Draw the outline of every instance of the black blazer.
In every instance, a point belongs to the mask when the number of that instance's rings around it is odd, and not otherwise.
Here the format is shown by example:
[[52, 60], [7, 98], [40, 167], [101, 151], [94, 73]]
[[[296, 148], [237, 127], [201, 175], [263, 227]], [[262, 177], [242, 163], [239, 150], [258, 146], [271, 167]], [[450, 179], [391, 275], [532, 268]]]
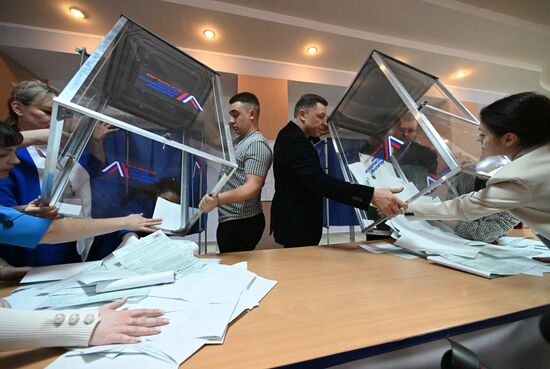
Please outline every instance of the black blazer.
[[316, 150], [299, 127], [292, 120], [279, 133], [275, 142], [273, 169], [275, 181], [275, 193], [272, 204], [271, 213], [271, 231], [274, 235], [276, 242], [287, 247], [306, 246], [317, 245], [321, 239], [322, 231], [322, 202], [324, 197], [358, 208], [365, 209], [369, 207], [373, 192], [372, 188], [355, 184], [351, 184], [328, 175], [322, 170]]

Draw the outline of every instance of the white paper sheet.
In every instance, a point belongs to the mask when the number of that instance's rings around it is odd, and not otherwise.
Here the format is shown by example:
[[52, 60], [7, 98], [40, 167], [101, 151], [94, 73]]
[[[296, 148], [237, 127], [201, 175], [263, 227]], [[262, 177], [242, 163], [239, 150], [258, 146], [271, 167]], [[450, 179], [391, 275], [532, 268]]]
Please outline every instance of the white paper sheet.
[[411, 251], [406, 250], [388, 243], [377, 243], [375, 244], [368, 244], [360, 245], [360, 247], [369, 252], [377, 254], [384, 253], [400, 257], [409, 260], [418, 258], [419, 256], [412, 254]]
[[524, 248], [515, 248], [511, 247], [490, 245], [485, 245], [487, 246], [482, 247], [480, 252], [487, 255], [490, 255], [496, 258], [526, 257], [530, 257], [540, 255], [542, 254], [542, 251], [537, 251]]
[[487, 278], [491, 278], [491, 273], [483, 270], [453, 261], [441, 256], [429, 256], [427, 259], [435, 263], [450, 267], [454, 269], [461, 270], [469, 273]]
[[170, 231], [174, 231], [178, 230], [182, 228], [181, 221], [181, 205], [176, 203], [171, 202], [160, 197], [158, 197], [154, 209], [153, 218], [160, 218], [163, 220], [161, 224], [154, 228], [169, 230]]
[[202, 280], [196, 285], [188, 290], [182, 291], [182, 296], [184, 300], [195, 302], [203, 302], [214, 303], [231, 302], [246, 289], [257, 275], [249, 271], [244, 271], [238, 266], [235, 267], [220, 268], [213, 272], [208, 274], [204, 280]]
[[82, 211], [82, 206], [80, 205], [67, 203], [59, 202], [57, 204], [59, 210], [59, 214], [76, 217], [80, 216]]
[[192, 247], [188, 247], [182, 243], [173, 241], [161, 231], [159, 231], [140, 239], [140, 240], [115, 251], [113, 253], [116, 259], [126, 268], [137, 272], [141, 274], [149, 274], [166, 271], [173, 271], [178, 272], [192, 266], [198, 259], [194, 257]]
[[250, 310], [259, 305], [259, 303], [275, 286], [278, 282], [274, 280], [270, 280], [262, 277], [257, 276], [247, 290], [243, 292], [235, 309], [231, 317], [230, 321], [233, 321], [235, 319], [245, 311]]
[[98, 293], [111, 291], [131, 289], [133, 288], [140, 287], [170, 283], [175, 281], [174, 271], [169, 271], [167, 272], [163, 272], [151, 274], [128, 277], [122, 279], [101, 281], [97, 283], [95, 291]]
[[473, 258], [480, 252], [479, 248], [474, 247], [457, 243], [451, 243], [447, 240], [439, 238], [434, 234], [419, 232], [412, 234], [410, 233], [400, 234], [400, 238], [396, 240], [394, 244], [404, 248], [405, 249], [418, 252], [425, 252], [433, 254], [449, 254]]
[[206, 340], [197, 339], [185, 340], [161, 341], [156, 342], [148, 341], [148, 345], [162, 352], [172, 358], [172, 363], [143, 353], [124, 353], [113, 358], [105, 357], [104, 353], [108, 353], [114, 349], [110, 348], [105, 352], [97, 352], [89, 354], [82, 354], [76, 355], [71, 351], [63, 355], [47, 367], [47, 369], [72, 369], [76, 368], [99, 369], [110, 369], [114, 368], [121, 369], [151, 368], [160, 369], [178, 369], [181, 363], [183, 362], [206, 343]]
[[32, 283], [48, 281], [61, 280], [77, 274], [89, 269], [98, 268], [102, 261], [93, 261], [91, 262], [87, 262], [66, 264], [37, 267], [32, 268], [21, 281], [21, 283]]
[[12, 309], [25, 310], [34, 310], [38, 308], [48, 297], [47, 295], [42, 295], [38, 294], [42, 291], [32, 288], [21, 290], [3, 298], [10, 304]]
[[117, 270], [104, 270], [87, 273], [80, 274], [77, 280], [87, 285], [96, 284], [98, 282], [126, 278], [130, 277], [139, 276], [136, 272], [125, 269], [121, 269]]
[[359, 245], [361, 248], [369, 252], [376, 254], [386, 253], [386, 252], [402, 250], [400, 247], [395, 246], [392, 244], [385, 242], [379, 242], [377, 243], [372, 243]]
[[86, 305], [95, 303], [113, 301], [125, 297], [140, 297], [147, 296], [150, 290], [150, 287], [142, 287], [133, 289], [118, 291], [108, 292], [97, 294], [87, 294], [84, 289], [75, 290], [74, 293], [59, 295], [49, 295], [47, 299], [42, 302], [39, 307], [42, 308], [49, 308], [60, 309], [69, 307]]
[[488, 278], [492, 275], [511, 275], [520, 274], [533, 268], [532, 266], [521, 262], [521, 260], [516, 261], [516, 259], [499, 259], [481, 254], [474, 259], [464, 258], [453, 255], [443, 255], [440, 257], [428, 257], [428, 260], [450, 266], [454, 268], [464, 270], [474, 274], [480, 275]]
[[451, 232], [447, 232], [440, 228], [436, 227], [425, 221], [411, 221], [406, 219], [402, 214], [391, 219], [388, 224], [399, 232], [399, 237], [393, 244], [416, 252], [425, 252], [433, 254], [449, 254], [473, 258], [479, 253], [480, 249], [479, 247], [470, 246], [470, 241], [462, 238]]
[[[182, 228], [181, 219], [181, 204], [174, 203], [160, 197], [158, 197], [154, 209], [153, 218], [162, 218], [162, 223], [157, 226], [153, 226], [153, 228], [160, 229], [170, 232], [171, 231], [177, 231]], [[189, 217], [193, 216], [200, 211], [196, 208], [189, 208]]]

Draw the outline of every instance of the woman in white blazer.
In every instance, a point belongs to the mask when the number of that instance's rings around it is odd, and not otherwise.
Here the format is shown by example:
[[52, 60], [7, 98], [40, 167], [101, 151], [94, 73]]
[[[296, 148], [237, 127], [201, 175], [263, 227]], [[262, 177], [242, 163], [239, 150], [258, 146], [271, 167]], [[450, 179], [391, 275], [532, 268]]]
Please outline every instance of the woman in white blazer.
[[485, 189], [460, 196], [452, 200], [439, 203], [410, 203], [404, 213], [413, 219], [440, 220], [472, 220], [505, 210], [530, 227], [550, 248], [550, 98], [533, 92], [525, 92], [506, 97], [483, 108], [480, 113], [480, 141], [487, 155], [506, 155], [513, 161], [501, 169], [489, 179]]

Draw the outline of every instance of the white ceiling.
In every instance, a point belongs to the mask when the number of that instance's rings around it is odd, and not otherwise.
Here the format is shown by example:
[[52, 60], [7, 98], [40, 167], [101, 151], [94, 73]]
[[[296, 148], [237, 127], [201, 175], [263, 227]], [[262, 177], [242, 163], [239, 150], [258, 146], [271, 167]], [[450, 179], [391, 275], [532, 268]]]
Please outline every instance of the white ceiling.
[[[43, 78], [60, 82], [71, 77], [79, 61], [73, 51], [76, 46], [85, 46], [91, 51], [123, 13], [215, 69], [225, 72], [258, 75], [307, 82], [346, 86], [372, 50], [377, 49], [441, 78], [443, 82], [466, 94], [481, 96], [486, 92], [493, 96], [528, 90], [546, 91], [540, 85], [541, 74], [550, 74], [550, 0], [360, 0], [144, 0], [76, 1], [60, 0], [0, 0], [0, 52], [18, 61]], [[77, 20], [68, 15], [67, 8], [72, 5], [79, 6], [89, 14], [89, 19]], [[218, 36], [212, 41], [207, 41], [200, 34], [205, 27], [214, 29]], [[306, 55], [305, 48], [315, 44], [321, 51], [314, 57]], [[460, 69], [469, 73], [461, 80], [453, 79], [453, 74]], [[550, 89], [550, 75], [546, 87]]]

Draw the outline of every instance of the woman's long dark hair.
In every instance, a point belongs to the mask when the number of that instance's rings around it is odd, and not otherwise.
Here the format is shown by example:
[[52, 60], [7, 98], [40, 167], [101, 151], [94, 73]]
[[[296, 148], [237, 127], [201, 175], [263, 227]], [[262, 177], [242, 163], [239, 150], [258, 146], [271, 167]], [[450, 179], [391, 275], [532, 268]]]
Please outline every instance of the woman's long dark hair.
[[526, 148], [550, 142], [550, 100], [547, 96], [532, 92], [525, 92], [509, 96], [499, 100], [483, 108], [480, 113], [481, 122], [492, 132], [499, 137], [509, 132], [516, 134], [519, 139], [519, 144], [524, 148]]

